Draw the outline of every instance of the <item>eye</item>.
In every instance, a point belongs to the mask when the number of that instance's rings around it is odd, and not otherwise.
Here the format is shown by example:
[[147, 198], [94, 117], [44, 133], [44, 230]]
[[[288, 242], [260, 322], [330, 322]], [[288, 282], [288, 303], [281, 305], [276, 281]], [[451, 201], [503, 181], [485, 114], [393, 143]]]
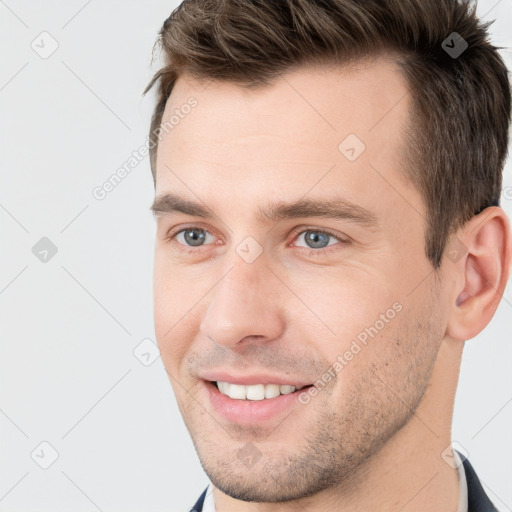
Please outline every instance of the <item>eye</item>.
[[[321, 253], [324, 251], [328, 251], [330, 247], [338, 242], [346, 245], [350, 243], [349, 239], [345, 238], [326, 230], [314, 228], [310, 228], [306, 229], [302, 228], [295, 231], [292, 238], [296, 241], [294, 245], [299, 248], [310, 252]], [[189, 253], [193, 253], [200, 250], [202, 246], [211, 244], [215, 237], [206, 230], [197, 226], [189, 226], [177, 231], [172, 231], [167, 234], [165, 238], [170, 241], [176, 242], [183, 247], [183, 250]], [[295, 245], [298, 241], [302, 241], [306, 244], [305, 246]], [[332, 243], [329, 243], [331, 239]]]
[[[311, 228], [309, 229], [300, 231], [295, 233], [298, 241], [303, 240], [306, 246], [297, 246], [306, 249], [312, 249], [316, 252], [321, 252], [331, 246], [336, 244], [337, 241], [346, 244], [350, 241], [341, 237], [329, 231], [316, 229], [317, 228]], [[333, 243], [329, 243], [329, 239], [333, 240]]]
[[214, 237], [206, 230], [198, 227], [191, 226], [174, 233], [175, 234], [170, 233], [167, 237], [169, 239], [176, 239], [180, 244], [190, 248], [199, 247], [205, 245], [205, 241]]

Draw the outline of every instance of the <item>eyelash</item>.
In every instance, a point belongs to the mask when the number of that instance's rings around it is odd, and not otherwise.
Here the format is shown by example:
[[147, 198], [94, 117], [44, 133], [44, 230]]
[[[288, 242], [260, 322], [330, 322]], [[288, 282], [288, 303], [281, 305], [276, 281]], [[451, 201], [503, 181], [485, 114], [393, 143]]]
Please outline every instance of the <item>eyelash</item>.
[[[315, 227], [309, 227], [305, 228], [296, 229], [292, 234], [294, 241], [300, 235], [309, 231], [324, 234], [336, 239], [342, 244], [347, 245], [352, 242], [348, 239], [344, 239], [329, 230], [323, 229], [319, 229]], [[191, 225], [173, 232], [172, 230], [165, 236], [165, 240], [171, 242], [182, 232], [194, 229], [208, 233], [209, 231], [199, 226]], [[179, 246], [183, 247], [182, 251], [191, 254], [199, 252], [204, 246], [204, 245], [196, 247], [189, 246], [176, 242]], [[317, 254], [322, 254], [331, 250], [334, 244], [319, 249], [304, 247], [297, 247], [305, 251], [313, 251]], [[205, 245], [211, 245], [210, 243]]]

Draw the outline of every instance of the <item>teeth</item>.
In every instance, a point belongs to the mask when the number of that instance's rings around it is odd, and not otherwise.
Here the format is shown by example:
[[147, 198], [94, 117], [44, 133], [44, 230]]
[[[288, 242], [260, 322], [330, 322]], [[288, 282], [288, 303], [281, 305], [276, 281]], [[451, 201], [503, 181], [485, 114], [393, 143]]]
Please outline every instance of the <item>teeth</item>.
[[273, 398], [278, 396], [281, 394], [280, 387], [279, 385], [275, 384], [269, 384], [264, 386], [265, 390], [265, 398]]
[[245, 388], [246, 394], [247, 399], [252, 400], [263, 400], [265, 397], [265, 387], [262, 383], [257, 385], [245, 386], [240, 386]]
[[287, 394], [292, 392], [295, 391], [296, 388], [294, 386], [288, 385], [282, 385], [281, 387], [280, 385], [280, 390], [281, 394]]
[[217, 381], [218, 388], [221, 393], [228, 396], [233, 399], [263, 400], [276, 397], [282, 394], [288, 394], [295, 391], [297, 387], [290, 385], [264, 384], [248, 385], [231, 384], [227, 382]]

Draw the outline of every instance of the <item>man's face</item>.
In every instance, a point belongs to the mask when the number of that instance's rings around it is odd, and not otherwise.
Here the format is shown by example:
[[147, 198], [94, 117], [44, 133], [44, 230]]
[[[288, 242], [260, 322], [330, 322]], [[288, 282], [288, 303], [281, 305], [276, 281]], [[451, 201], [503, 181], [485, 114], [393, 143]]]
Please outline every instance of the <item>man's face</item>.
[[[154, 274], [155, 329], [159, 348], [182, 414], [204, 468], [214, 485], [235, 498], [265, 502], [304, 497], [344, 482], [410, 419], [427, 387], [447, 324], [442, 312], [447, 299], [424, 252], [425, 207], [419, 193], [404, 177], [405, 131], [409, 121], [410, 98], [406, 84], [392, 63], [383, 60], [355, 69], [322, 70], [307, 67], [284, 75], [267, 89], [248, 91], [231, 84], [205, 83], [179, 78], [164, 113], [163, 124], [193, 96], [198, 104], [161, 140], [158, 151], [156, 197], [171, 193], [211, 209], [213, 218], [177, 212], [164, 214], [158, 220]], [[218, 370], [234, 378], [265, 374], [292, 383], [314, 384], [323, 378], [325, 384], [294, 393], [294, 399], [274, 398], [249, 402], [223, 397], [224, 413], [212, 403], [211, 374]], [[339, 200], [339, 216], [287, 215], [277, 220], [259, 214], [275, 204], [301, 201]], [[286, 404], [262, 413], [271, 401]]]

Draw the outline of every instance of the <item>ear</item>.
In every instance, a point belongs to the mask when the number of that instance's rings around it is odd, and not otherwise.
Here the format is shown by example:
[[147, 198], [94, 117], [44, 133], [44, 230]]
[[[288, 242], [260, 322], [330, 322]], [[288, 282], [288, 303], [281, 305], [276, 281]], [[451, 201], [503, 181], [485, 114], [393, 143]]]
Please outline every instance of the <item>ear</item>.
[[510, 271], [512, 252], [512, 237], [508, 217], [500, 207], [489, 207], [470, 219], [448, 242], [445, 251], [445, 262], [448, 267], [447, 271], [455, 274], [454, 284], [450, 296], [450, 304], [451, 310], [448, 321], [446, 334], [455, 339], [464, 341], [472, 338], [481, 332], [490, 321], [496, 310], [506, 287]]

